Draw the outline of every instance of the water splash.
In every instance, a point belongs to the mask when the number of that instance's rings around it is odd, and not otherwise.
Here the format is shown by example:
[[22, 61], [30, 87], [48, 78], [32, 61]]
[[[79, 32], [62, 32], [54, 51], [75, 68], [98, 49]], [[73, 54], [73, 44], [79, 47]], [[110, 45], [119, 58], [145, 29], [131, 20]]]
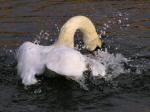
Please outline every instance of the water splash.
[[88, 57], [88, 61], [89, 60], [91, 61], [92, 59], [93, 64], [94, 68], [93, 66], [92, 72], [93, 74], [96, 73], [100, 74], [101, 76], [107, 80], [111, 80], [111, 79], [116, 77], [120, 74], [128, 72], [129, 71], [125, 69], [124, 64], [127, 64], [129, 60], [123, 56], [124, 55], [117, 53], [119, 54], [113, 54], [112, 52], [112, 54], [107, 51], [107, 49], [105, 49], [105, 51], [98, 50], [97, 53], [96, 51], [94, 57], [93, 55], [89, 55]]
[[54, 42], [54, 38], [52, 38], [50, 37], [50, 33], [47, 31], [41, 30], [39, 34], [35, 36], [34, 40], [33, 41], [34, 44], [39, 44], [37, 45], [41, 44], [42, 41], [45, 41], [43, 42], [47, 41]]
[[[101, 33], [102, 36], [107, 36], [107, 32], [109, 32], [113, 29], [120, 28], [117, 30], [127, 30], [128, 27], [130, 27], [129, 20], [129, 14], [125, 12], [121, 12], [117, 11], [119, 12], [114, 12], [114, 13], [110, 15], [106, 15], [106, 19], [103, 23], [103, 25], [99, 28], [96, 30], [100, 33]], [[107, 19], [108, 18], [110, 19]]]

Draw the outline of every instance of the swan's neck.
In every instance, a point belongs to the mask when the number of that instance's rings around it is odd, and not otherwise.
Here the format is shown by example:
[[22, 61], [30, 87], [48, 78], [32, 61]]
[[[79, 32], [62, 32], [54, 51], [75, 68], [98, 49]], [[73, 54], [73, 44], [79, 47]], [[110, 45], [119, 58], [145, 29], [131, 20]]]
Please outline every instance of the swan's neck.
[[59, 37], [57, 42], [59, 46], [60, 45], [65, 44], [67, 47], [74, 48], [74, 35], [77, 29], [79, 29], [82, 33], [83, 31], [83, 39], [86, 46], [89, 50], [94, 50], [97, 46], [101, 47], [101, 40], [99, 38], [95, 28], [93, 24], [87, 17], [81, 16], [75, 16], [77, 17], [73, 17], [66, 22], [61, 29]]

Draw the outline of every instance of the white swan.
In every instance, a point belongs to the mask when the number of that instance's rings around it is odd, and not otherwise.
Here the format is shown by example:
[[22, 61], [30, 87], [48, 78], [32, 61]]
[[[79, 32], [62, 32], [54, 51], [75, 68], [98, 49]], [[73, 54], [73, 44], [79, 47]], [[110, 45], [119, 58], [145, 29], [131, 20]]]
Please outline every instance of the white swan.
[[[59, 74], [67, 77], [77, 81], [81, 79], [83, 76], [83, 72], [87, 70], [87, 64], [92, 65], [91, 69], [94, 69], [99, 66], [100, 67], [99, 65], [93, 65], [92, 60], [88, 62], [86, 61], [87, 57], [83, 55], [78, 51], [73, 49], [74, 47], [74, 35], [77, 29], [81, 30], [82, 33], [83, 31], [83, 39], [87, 49], [91, 51], [95, 49], [97, 46], [101, 48], [102, 43], [100, 38], [99, 38], [97, 33], [93, 24], [87, 17], [81, 16], [75, 16], [70, 19], [65, 23], [61, 29], [59, 37], [57, 42], [50, 46], [44, 46], [33, 44], [35, 43], [27, 42], [23, 43], [18, 50], [17, 54], [18, 66], [17, 64], [18, 73], [21, 77], [22, 79], [22, 83], [25, 85], [31, 85], [36, 83], [37, 81], [35, 77], [35, 75], [42, 74], [46, 68]], [[102, 66], [101, 71], [101, 75], [105, 75], [105, 72], [103, 66]], [[98, 75], [98, 73], [96, 74], [92, 74], [94, 75]]]

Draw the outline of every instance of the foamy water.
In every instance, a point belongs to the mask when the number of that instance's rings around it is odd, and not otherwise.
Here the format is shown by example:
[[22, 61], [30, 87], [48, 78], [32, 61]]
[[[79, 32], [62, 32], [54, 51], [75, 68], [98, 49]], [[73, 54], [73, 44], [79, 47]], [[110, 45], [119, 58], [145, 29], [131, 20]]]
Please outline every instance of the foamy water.
[[93, 64], [93, 66], [95, 66], [92, 70], [93, 75], [95, 73], [103, 74], [102, 75], [102, 77], [106, 79], [107, 80], [112, 80], [110, 79], [114, 78], [123, 73], [129, 72], [129, 71], [125, 69], [124, 64], [127, 64], [128, 60], [129, 59], [125, 58], [122, 54], [116, 53], [118, 54], [109, 53], [107, 50], [107, 48], [105, 51], [101, 51], [101, 50], [96, 51], [94, 57], [93, 55], [89, 55], [87, 59], [89, 60], [87, 61], [92, 60]]

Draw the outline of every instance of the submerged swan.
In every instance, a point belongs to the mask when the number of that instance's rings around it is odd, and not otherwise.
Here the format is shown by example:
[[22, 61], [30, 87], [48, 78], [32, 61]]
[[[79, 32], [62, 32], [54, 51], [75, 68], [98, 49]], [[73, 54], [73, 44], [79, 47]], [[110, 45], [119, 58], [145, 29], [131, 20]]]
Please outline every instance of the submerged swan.
[[[95, 28], [93, 24], [87, 17], [81, 16], [75, 16], [70, 19], [65, 23], [61, 29], [59, 37], [57, 42], [50, 46], [43, 46], [28, 42], [23, 43], [19, 48], [17, 54], [18, 66], [17, 64], [18, 73], [21, 77], [22, 79], [22, 83], [25, 85], [31, 85], [37, 83], [35, 76], [43, 73], [45, 69], [46, 68], [59, 74], [67, 77], [68, 78], [78, 81], [79, 80], [83, 77], [83, 72], [87, 70], [88, 70], [87, 64], [93, 66], [89, 69], [93, 69], [96, 67], [102, 67], [98, 65], [93, 65], [92, 60], [90, 61], [86, 61], [87, 57], [83, 55], [78, 51], [74, 49], [74, 35], [77, 29], [81, 30], [82, 33], [83, 31], [83, 40], [88, 50], [92, 51], [97, 47], [101, 47], [102, 43], [101, 39], [99, 38]], [[100, 75], [105, 75], [105, 73], [104, 68], [100, 68], [102, 69], [102, 71]], [[99, 73], [93, 73], [93, 75], [99, 75]]]

